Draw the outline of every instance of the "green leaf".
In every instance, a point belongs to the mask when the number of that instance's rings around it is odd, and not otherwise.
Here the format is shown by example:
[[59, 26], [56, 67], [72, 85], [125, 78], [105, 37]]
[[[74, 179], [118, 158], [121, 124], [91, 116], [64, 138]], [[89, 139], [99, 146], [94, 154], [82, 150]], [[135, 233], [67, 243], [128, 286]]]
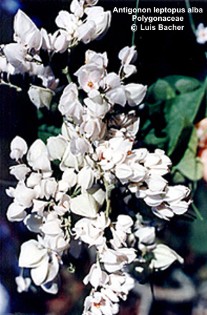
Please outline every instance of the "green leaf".
[[153, 129], [155, 128], [151, 129], [145, 137], [144, 142], [147, 146], [154, 145], [152, 146], [159, 147], [161, 149], [165, 149], [166, 145], [167, 139], [166, 135], [165, 135], [158, 137], [155, 133], [155, 129]]
[[186, 179], [184, 175], [182, 175], [182, 173], [180, 171], [176, 170], [175, 169], [173, 173], [173, 169], [172, 171], [173, 181], [174, 184], [184, 184], [186, 181]]
[[191, 92], [181, 94], [170, 100], [166, 102], [165, 111], [166, 123], [167, 121], [166, 131], [169, 137], [168, 152], [169, 155], [172, 155], [177, 146], [181, 144], [183, 145], [183, 141], [188, 140], [187, 138], [192, 129], [193, 124], [196, 116], [200, 107], [200, 105], [203, 99], [205, 90], [204, 89], [204, 84], [198, 89]]
[[200, 82], [195, 79], [191, 78], [182, 78], [178, 80], [175, 84], [176, 89], [181, 93], [184, 93], [192, 91], [196, 89], [200, 86]]
[[178, 75], [175, 75], [171, 76], [165, 77], [165, 80], [177, 91], [182, 94], [182, 93], [186, 93], [198, 89], [201, 85], [200, 81], [192, 77]]
[[193, 221], [192, 223], [189, 243], [193, 251], [200, 254], [206, 254], [207, 250], [207, 232], [206, 234], [207, 228], [207, 215], [206, 206], [207, 202], [206, 185], [204, 182], [200, 182], [199, 188], [196, 191], [194, 198], [195, 204], [199, 211], [203, 219], [202, 221], [198, 219]]
[[174, 173], [179, 172], [188, 179], [193, 181], [197, 181], [201, 179], [203, 175], [203, 165], [200, 159], [196, 156], [197, 152], [198, 139], [196, 131], [194, 127], [187, 149], [179, 163], [173, 167], [173, 171]]
[[166, 80], [162, 79], [158, 79], [154, 84], [150, 86], [148, 93], [148, 96], [152, 98], [155, 101], [164, 101], [172, 98], [175, 97], [175, 93], [173, 88], [171, 86]]

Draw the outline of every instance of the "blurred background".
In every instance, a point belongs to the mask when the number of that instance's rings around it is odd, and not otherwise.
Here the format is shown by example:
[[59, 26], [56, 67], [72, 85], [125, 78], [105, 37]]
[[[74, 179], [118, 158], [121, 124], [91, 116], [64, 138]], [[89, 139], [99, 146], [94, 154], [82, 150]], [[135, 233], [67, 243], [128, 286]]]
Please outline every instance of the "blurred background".
[[[29, 237], [27, 231], [19, 224], [14, 223], [10, 224], [6, 219], [6, 210], [10, 200], [4, 192], [7, 187], [15, 184], [9, 173], [11, 162], [9, 158], [9, 146], [12, 139], [17, 135], [24, 137], [29, 144], [36, 139], [38, 130], [38, 121], [35, 108], [30, 102], [26, 93], [19, 93], [7, 86], [0, 85], [0, 105], [1, 109], [0, 120], [0, 276], [0, 315], [14, 314], [53, 315], [81, 314], [83, 300], [86, 294], [81, 281], [84, 270], [83, 266], [78, 266], [80, 272], [78, 277], [62, 269], [62, 287], [57, 296], [51, 296], [41, 291], [18, 293], [16, 289], [15, 277], [18, 276], [18, 256], [20, 244]], [[128, 300], [121, 305], [120, 314], [155, 315], [207, 315], [207, 187], [206, 178], [199, 181], [194, 200], [204, 220], [183, 221], [170, 224], [167, 230], [163, 236], [170, 246], [179, 252], [185, 258], [185, 264], [181, 267], [176, 265], [161, 274], [155, 274], [152, 280], [153, 287], [149, 284], [136, 285], [135, 289], [129, 296]], [[158, 79], [171, 75], [182, 75], [194, 77], [203, 81], [207, 76], [206, 51], [207, 47], [197, 43], [189, 22], [189, 15], [184, 13], [184, 31], [142, 31], [138, 30], [135, 34], [135, 42], [138, 52], [136, 81], [149, 86]], [[54, 20], [60, 10], [69, 10], [70, 0], [0, 0], [0, 43], [4, 44], [12, 42], [13, 30], [13, 18], [19, 8], [32, 18], [38, 27], [43, 27], [52, 33], [56, 28]], [[131, 44], [132, 35], [131, 28], [132, 23], [131, 16], [126, 13], [113, 13], [111, 27], [102, 40], [90, 43], [87, 48], [102, 52], [107, 51], [110, 60], [109, 69], [118, 69], [118, 63], [117, 54], [121, 48]], [[185, 1], [165, 0], [156, 1], [140, 0], [139, 7], [185, 7]], [[99, 4], [105, 8], [113, 11], [114, 7], [135, 7], [136, 0], [100, 0]], [[194, 0], [190, 5], [203, 9], [203, 13], [193, 14], [195, 25], [202, 23], [207, 26], [207, 1], [203, 0], [198, 1]], [[71, 56], [71, 74], [76, 70], [84, 59], [85, 46], [81, 43]], [[17, 77], [17, 81], [25, 84], [23, 78]], [[84, 260], [88, 252], [83, 250], [82, 256]], [[203, 146], [204, 150], [207, 146], [207, 139]]]

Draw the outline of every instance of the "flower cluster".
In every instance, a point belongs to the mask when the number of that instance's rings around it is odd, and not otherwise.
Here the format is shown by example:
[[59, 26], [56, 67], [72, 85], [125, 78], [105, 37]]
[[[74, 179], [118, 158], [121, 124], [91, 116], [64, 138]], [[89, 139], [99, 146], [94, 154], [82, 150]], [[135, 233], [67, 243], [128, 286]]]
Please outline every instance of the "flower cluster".
[[[170, 186], [165, 177], [171, 165], [171, 161], [160, 148], [151, 153], [145, 148], [140, 148], [136, 138], [139, 127], [138, 109], [145, 96], [147, 87], [138, 83], [124, 83], [136, 70], [134, 63], [137, 56], [136, 48], [126, 46], [119, 53], [120, 67], [117, 73], [108, 71], [108, 58], [106, 52], [100, 53], [90, 50], [86, 51], [84, 64], [74, 74], [77, 80], [66, 85], [59, 99], [58, 108], [63, 117], [63, 124], [59, 135], [49, 137], [45, 143], [39, 138], [29, 147], [23, 138], [16, 136], [11, 143], [10, 157], [18, 163], [9, 169], [18, 182], [16, 186], [8, 188], [7, 193], [13, 200], [7, 211], [7, 216], [10, 221], [22, 221], [30, 231], [36, 234], [38, 238], [27, 241], [21, 245], [19, 263], [23, 277], [17, 277], [18, 291], [27, 290], [31, 283], [23, 271], [29, 269], [33, 283], [50, 293], [56, 293], [58, 289], [58, 276], [66, 251], [71, 250], [71, 242], [77, 242], [78, 247], [83, 243], [95, 253], [89, 273], [83, 280], [84, 284], [92, 287], [91, 293], [85, 300], [83, 314], [109, 315], [118, 313], [120, 299], [126, 300], [129, 290], [133, 289], [134, 281], [127, 268], [133, 266], [137, 272], [142, 272], [145, 264], [149, 270], [165, 269], [176, 260], [182, 262], [182, 257], [165, 245], [156, 243], [156, 227], [144, 220], [138, 209], [120, 209], [120, 213], [114, 213], [112, 202], [114, 190], [123, 191], [126, 207], [129, 196], [142, 200], [155, 216], [165, 221], [176, 215], [181, 215], [186, 212], [190, 203], [189, 189], [182, 185]], [[18, 11], [14, 24], [16, 43], [6, 45], [3, 49], [6, 59], [7, 68], [2, 70], [10, 73], [21, 72], [34, 73], [32, 66], [41, 67], [43, 71], [35, 73], [42, 77], [43, 87], [31, 86], [29, 92], [29, 97], [38, 108], [49, 105], [58, 80], [53, 78], [52, 72], [33, 60], [39, 60], [38, 50], [45, 49], [49, 54], [60, 53], [82, 41], [87, 43], [106, 31], [110, 23], [110, 13], [105, 11], [100, 7], [93, 7], [98, 1], [86, 0], [73, 0], [70, 9], [72, 13], [61, 11], [56, 18], [56, 23], [60, 29], [52, 35], [43, 30], [39, 31], [33, 23], [22, 11]], [[52, 93], [49, 102], [47, 93]], [[24, 22], [25, 28], [19, 27]]]
[[45, 51], [48, 55], [49, 61], [57, 53], [61, 54], [75, 46], [80, 42], [87, 43], [98, 38], [105, 33], [110, 25], [111, 19], [111, 11], [104, 11], [102, 7], [96, 6], [97, 0], [72, 0], [70, 7], [70, 12], [61, 10], [55, 20], [58, 29], [52, 34], [48, 33], [43, 27], [40, 31], [34, 23], [23, 11], [19, 10], [15, 16], [14, 21], [14, 34], [13, 36], [14, 42], [1, 46], [0, 63], [1, 82], [5, 82], [3, 73], [7, 73], [7, 81], [11, 75], [20, 73], [22, 74], [27, 73], [31, 76], [36, 76], [42, 80], [43, 87], [33, 86], [29, 89], [29, 95], [31, 100], [35, 102], [37, 107], [49, 106], [51, 100], [59, 81], [55, 76], [49, 64], [45, 65], [41, 57], [41, 51]]

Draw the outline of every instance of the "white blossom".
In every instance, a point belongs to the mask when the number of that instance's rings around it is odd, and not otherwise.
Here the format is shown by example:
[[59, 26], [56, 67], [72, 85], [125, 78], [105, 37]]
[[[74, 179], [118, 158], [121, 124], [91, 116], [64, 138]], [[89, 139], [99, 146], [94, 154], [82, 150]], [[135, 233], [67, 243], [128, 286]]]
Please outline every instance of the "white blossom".
[[101, 35], [102, 35], [107, 31], [110, 26], [111, 22], [111, 13], [112, 12], [108, 11], [105, 12], [103, 8], [99, 6], [95, 6], [97, 7], [89, 7], [85, 9], [85, 12], [87, 16], [86, 21], [86, 23], [91, 22], [93, 22], [95, 25], [95, 30], [93, 34], [92, 35], [91, 40], [93, 40], [97, 38]]
[[31, 207], [33, 203], [33, 198], [34, 200], [36, 196], [36, 192], [32, 189], [27, 187], [24, 182], [20, 181], [17, 185], [14, 191], [14, 202], [18, 203], [19, 205], [24, 207], [27, 208]]
[[42, 48], [43, 50], [47, 50], [50, 53], [54, 52], [59, 53], [64, 53], [68, 48], [70, 41], [70, 39], [66, 31], [61, 29], [56, 31], [52, 34], [49, 33], [48, 35], [47, 31], [43, 28], [41, 29], [42, 41]]
[[20, 205], [16, 202], [14, 202], [10, 204], [7, 210], [6, 216], [7, 214], [7, 219], [12, 222], [16, 221], [19, 222], [23, 220], [26, 216], [25, 206]]
[[51, 170], [51, 165], [49, 160], [49, 156], [46, 145], [44, 144], [42, 140], [38, 139], [31, 145], [27, 154], [27, 159], [29, 164], [33, 169], [34, 170], [40, 170], [44, 172], [50, 172]]
[[87, 217], [88, 218], [95, 218], [99, 207], [98, 204], [92, 195], [86, 192], [85, 192], [80, 195], [71, 199], [70, 205], [71, 207], [71, 211], [76, 214]]
[[11, 167], [10, 168], [10, 174], [16, 176], [14, 177], [18, 180], [22, 180], [24, 181], [26, 177], [26, 175], [30, 172], [30, 168], [27, 167], [26, 164], [18, 164], [20, 165], [15, 165]]
[[90, 98], [86, 98], [85, 97], [84, 102], [87, 107], [89, 115], [94, 118], [103, 118], [110, 109], [110, 105], [105, 101], [99, 92], [95, 90], [93, 94], [91, 91], [90, 96]]
[[131, 83], [130, 83], [126, 85], [124, 89], [125, 89], [126, 98], [129, 105], [130, 106], [136, 106], [140, 104], [144, 98], [147, 90], [147, 87], [141, 84]]
[[78, 184], [81, 188], [83, 192], [92, 187], [94, 183], [95, 179], [95, 174], [93, 170], [88, 166], [86, 166], [82, 168], [78, 174], [77, 179], [78, 177]]
[[104, 68], [100, 67], [95, 64], [91, 63], [90, 63], [83, 66], [77, 71], [75, 73], [78, 79], [78, 82], [80, 86], [85, 92], [89, 93], [94, 90], [98, 90], [99, 88], [100, 82], [103, 77], [104, 73]]
[[117, 303], [112, 303], [112, 301], [106, 296], [100, 292], [94, 292], [93, 294], [85, 298], [83, 315], [89, 314], [100, 315], [112, 315], [117, 313], [119, 309], [119, 308]]
[[206, 26], [205, 28], [203, 23], [200, 23], [197, 28], [195, 33], [197, 42], [200, 44], [205, 44], [207, 41], [207, 28]]
[[157, 270], [164, 270], [170, 266], [171, 264], [177, 260], [179, 263], [183, 263], [183, 258], [174, 251], [167, 246], [163, 244], [158, 244], [154, 250], [152, 251], [154, 255], [154, 257], [152, 260], [150, 264], [150, 268]]
[[42, 42], [42, 38], [40, 32], [36, 26], [32, 21], [22, 10], [18, 10], [16, 16], [15, 14], [14, 23], [14, 40], [31, 50], [32, 49], [39, 50], [41, 46]]
[[[57, 255], [53, 252], [48, 252], [47, 248], [42, 246], [35, 240], [29, 240], [21, 245], [19, 260], [19, 266], [23, 268], [31, 268], [31, 277], [36, 285], [42, 285], [55, 279], [59, 270], [59, 261]], [[30, 255], [27, 254], [30, 253]]]
[[70, 83], [70, 84], [66, 86], [60, 99], [59, 105], [58, 107], [62, 115], [66, 116], [68, 118], [72, 117], [76, 122], [80, 122], [82, 117], [83, 109], [83, 108], [78, 98], [78, 90], [76, 84], [72, 83]]
[[47, 140], [47, 147], [48, 153], [50, 160], [61, 160], [63, 157], [65, 151], [68, 144], [66, 140], [63, 136], [59, 135], [55, 137], [49, 137]]
[[140, 227], [134, 234], [138, 239], [139, 240], [139, 244], [138, 246], [140, 250], [145, 249], [147, 247], [155, 246], [154, 245], [156, 235], [155, 232], [155, 228], [150, 226], [146, 226], [144, 227]]
[[84, 279], [83, 282], [86, 286], [90, 281], [90, 283], [96, 290], [98, 287], [99, 286], [103, 286], [109, 279], [109, 277], [106, 272], [102, 271], [100, 267], [100, 264], [97, 263], [92, 265], [88, 274]]
[[39, 184], [34, 187], [34, 189], [38, 198], [49, 200], [51, 198], [55, 198], [56, 192], [57, 194], [58, 184], [55, 178], [51, 177], [50, 178], [42, 179]]
[[27, 292], [31, 284], [31, 279], [27, 277], [25, 278], [20, 275], [21, 276], [16, 277], [15, 279], [17, 286], [17, 290], [19, 293], [26, 292]]
[[136, 256], [135, 251], [133, 248], [127, 248], [123, 247], [116, 250], [110, 249], [105, 249], [102, 254], [101, 257], [101, 262], [103, 262], [106, 270], [107, 271], [111, 273], [115, 272], [122, 269], [125, 265], [130, 263], [134, 260]]
[[84, 242], [90, 245], [88, 246], [96, 245], [96, 247], [103, 247], [105, 243], [104, 231], [107, 226], [108, 226], [110, 222], [105, 216], [103, 212], [102, 212], [94, 218], [84, 218], [79, 220], [75, 225], [73, 229], [74, 234], [76, 239], [80, 238], [83, 242]]
[[27, 152], [28, 148], [26, 143], [24, 139], [18, 136], [16, 136], [12, 141], [10, 145], [10, 149], [11, 151], [10, 156], [11, 158], [16, 160], [16, 161], [22, 158]]
[[118, 138], [113, 138], [100, 144], [97, 148], [96, 150], [98, 157], [99, 163], [101, 166], [105, 171], [111, 169], [116, 165], [120, 164], [125, 161], [126, 158], [129, 152], [131, 151], [132, 147], [132, 142], [127, 139], [120, 138], [116, 137]]
[[32, 102], [38, 109], [44, 107], [48, 108], [49, 109], [54, 93], [51, 89], [41, 87], [33, 85], [31, 85], [28, 91], [28, 93], [29, 97]]

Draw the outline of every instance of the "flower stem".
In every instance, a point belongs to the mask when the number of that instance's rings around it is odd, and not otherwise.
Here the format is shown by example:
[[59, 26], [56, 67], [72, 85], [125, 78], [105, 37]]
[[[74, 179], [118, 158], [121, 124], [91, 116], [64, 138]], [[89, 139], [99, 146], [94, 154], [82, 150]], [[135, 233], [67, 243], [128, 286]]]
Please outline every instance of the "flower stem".
[[64, 73], [67, 79], [68, 83], [71, 83], [72, 81], [72, 80], [69, 73], [68, 69], [67, 65], [62, 71], [63, 75]]
[[193, 205], [191, 205], [195, 213], [199, 219], [199, 220], [203, 221], [204, 219], [200, 212], [194, 203], [191, 204]]
[[189, 21], [193, 32], [194, 32], [194, 34], [196, 33], [196, 29], [195, 25], [191, 11], [191, 8], [189, 0], [185, 0], [186, 8], [187, 8], [187, 12], [189, 17]]
[[[131, 45], [134, 46], [135, 44], [135, 31], [132, 31], [132, 36]], [[137, 16], [138, 12], [137, 14], [139, 4], [139, 0], [136, 0], [136, 18]], [[136, 25], [137, 23], [137, 19], [136, 19], [134, 24]]]

